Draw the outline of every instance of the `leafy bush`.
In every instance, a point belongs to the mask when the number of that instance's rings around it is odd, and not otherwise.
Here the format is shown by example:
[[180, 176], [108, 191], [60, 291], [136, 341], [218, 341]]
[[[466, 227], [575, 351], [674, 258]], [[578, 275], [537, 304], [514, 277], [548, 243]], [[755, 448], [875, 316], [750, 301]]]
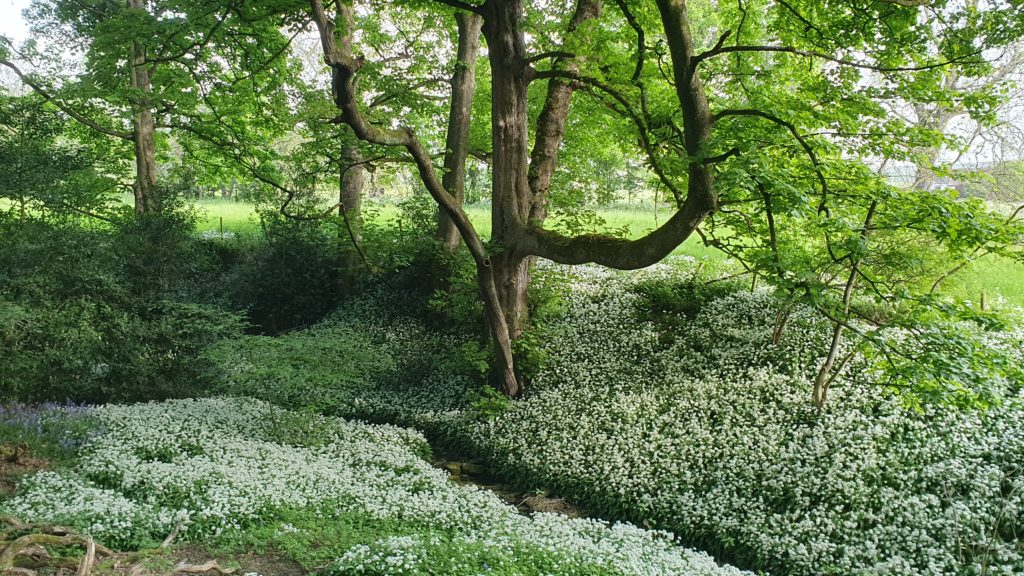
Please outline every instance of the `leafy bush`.
[[[0, 357], [0, 398], [100, 402], [134, 399], [153, 399], [197, 393], [210, 366], [198, 360], [198, 353], [215, 340], [240, 334], [243, 325], [239, 317], [215, 308], [185, 303], [172, 299], [189, 291], [195, 277], [187, 271], [189, 254], [201, 251], [174, 232], [175, 221], [159, 223], [154, 219], [130, 229], [87, 229], [75, 223], [57, 223], [28, 220], [0, 222], [0, 339], [5, 351]], [[144, 263], [150, 255], [160, 267]], [[155, 228], [155, 237], [142, 241]], [[176, 239], [165, 245], [167, 237]]]
[[340, 254], [337, 229], [321, 222], [312, 222], [289, 219], [277, 214], [266, 212], [262, 214], [263, 234], [230, 272], [226, 281], [228, 300], [235, 308], [247, 311], [251, 322], [264, 333], [273, 334], [314, 324], [331, 311], [352, 287], [342, 285], [338, 270]]
[[361, 403], [361, 397], [372, 394], [372, 388], [381, 382], [397, 379], [396, 364], [392, 357], [375, 345], [366, 334], [346, 328], [329, 328], [299, 332], [278, 337], [252, 336], [222, 342], [211, 347], [204, 355], [221, 369], [213, 389], [215, 392], [256, 397], [280, 406], [313, 409], [327, 414], [342, 415], [352, 414], [353, 406]]
[[212, 392], [257, 397], [291, 408], [312, 409], [333, 415], [436, 427], [435, 417], [452, 411], [463, 405], [466, 394], [479, 389], [487, 369], [485, 348], [475, 341], [462, 339], [450, 333], [440, 333], [430, 330], [422, 319], [407, 315], [395, 302], [405, 294], [381, 286], [349, 300], [315, 329], [274, 337], [249, 337], [213, 346], [204, 357], [218, 367], [218, 382], [211, 386]]
[[[452, 483], [445, 472], [432, 466], [423, 457], [427, 442], [412, 430], [292, 413], [252, 399], [208, 399], [96, 408], [92, 415], [101, 430], [84, 449], [75, 471], [37, 473], [23, 493], [1, 505], [2, 511], [33, 522], [49, 522], [76, 527], [111, 545], [127, 548], [156, 543], [181, 522], [184, 540], [271, 543], [285, 550], [303, 549], [303, 560], [320, 563], [328, 553], [336, 559], [329, 564], [327, 573], [410, 574], [533, 574], [542, 571], [571, 575], [636, 574], [686, 576], [742, 574], [734, 568], [718, 566], [709, 556], [679, 547], [667, 533], [548, 514], [526, 517], [488, 491]], [[282, 436], [282, 421], [302, 424]], [[311, 447], [302, 442], [311, 435], [325, 440]], [[322, 537], [340, 533], [340, 539]]]
[[195, 238], [195, 214], [175, 207], [176, 199], [168, 197], [164, 199], [165, 211], [160, 213], [130, 214], [115, 222], [111, 240], [114, 250], [112, 256], [117, 259], [117, 271], [126, 289], [134, 296], [148, 300], [169, 299], [192, 301], [204, 299], [205, 285], [211, 284], [210, 276], [218, 271], [208, 243]]

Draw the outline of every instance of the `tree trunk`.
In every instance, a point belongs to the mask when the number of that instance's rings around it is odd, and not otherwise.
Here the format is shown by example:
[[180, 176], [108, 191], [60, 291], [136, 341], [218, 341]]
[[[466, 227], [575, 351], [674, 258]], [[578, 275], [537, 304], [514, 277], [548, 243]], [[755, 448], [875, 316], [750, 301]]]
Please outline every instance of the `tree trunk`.
[[[511, 397], [521, 391], [511, 352], [512, 340], [521, 334], [527, 322], [527, 290], [531, 257], [542, 257], [566, 264], [593, 262], [620, 269], [637, 269], [661, 260], [688, 237], [701, 221], [718, 208], [710, 165], [700, 160], [713, 123], [697, 66], [684, 0], [657, 0], [672, 63], [675, 88], [683, 114], [683, 131], [688, 177], [686, 198], [676, 213], [660, 227], [637, 241], [598, 235], [585, 235], [571, 238], [542, 228], [547, 192], [574, 85], [580, 80], [571, 60], [564, 56], [557, 57], [552, 70], [539, 73], [530, 66], [521, 26], [524, 21], [523, 0], [489, 0], [465, 8], [482, 16], [491, 70], [492, 153], [492, 250], [486, 249], [461, 206], [437, 176], [429, 154], [410, 127], [401, 126], [389, 129], [371, 123], [359, 112], [355, 76], [364, 61], [351, 56], [351, 6], [344, 0], [335, 3], [335, 20], [330, 20], [320, 0], [310, 0], [313, 19], [319, 30], [326, 61], [333, 69], [333, 92], [341, 117], [360, 139], [380, 145], [404, 147], [413, 158], [426, 189], [454, 223], [474, 259], [488, 326], [494, 340], [499, 387]], [[548, 96], [537, 133], [532, 166], [528, 160], [529, 144], [527, 86], [532, 79], [545, 78], [564, 80], [550, 83]], [[584, 19], [595, 17], [600, 4], [597, 0], [578, 0], [570, 32]]]
[[362, 268], [362, 261], [360, 255], [362, 248], [362, 225], [361, 214], [362, 194], [367, 175], [360, 150], [354, 145], [345, 145], [342, 150], [339, 183], [339, 214], [342, 218], [346, 229], [347, 243], [343, 243], [343, 247], [340, 254], [339, 271], [339, 291], [343, 293], [348, 290], [358, 282]]
[[[136, 177], [133, 187], [135, 202], [135, 211], [139, 213], [160, 212], [161, 205], [157, 183], [157, 176], [155, 154], [155, 122], [152, 112], [152, 104], [150, 97], [152, 91], [151, 72], [146, 62], [146, 48], [140, 41], [134, 41], [132, 47], [132, 57], [130, 67], [130, 86], [139, 93], [132, 119], [133, 131], [132, 139], [134, 146], [136, 165]], [[126, 7], [130, 9], [146, 10], [145, 0], [126, 0]]]
[[483, 29], [488, 42], [488, 56], [491, 64], [492, 114], [492, 242], [501, 251], [492, 257], [493, 274], [501, 310], [504, 316], [510, 340], [517, 338], [524, 330], [528, 319], [526, 295], [530, 262], [518, 248], [532, 205], [527, 163], [529, 142], [526, 61], [524, 38], [519, 26], [523, 18], [523, 0], [486, 3], [489, 13]]
[[[475, 66], [478, 54], [483, 20], [480, 15], [462, 12], [455, 14], [458, 25], [459, 40], [456, 65], [451, 81], [452, 97], [448, 122], [442, 184], [459, 206], [463, 205], [465, 197], [466, 160], [474, 94], [476, 87]], [[454, 223], [444, 210], [439, 207], [437, 237], [443, 244], [446, 251], [450, 253], [457, 249], [460, 241], [460, 235]]]

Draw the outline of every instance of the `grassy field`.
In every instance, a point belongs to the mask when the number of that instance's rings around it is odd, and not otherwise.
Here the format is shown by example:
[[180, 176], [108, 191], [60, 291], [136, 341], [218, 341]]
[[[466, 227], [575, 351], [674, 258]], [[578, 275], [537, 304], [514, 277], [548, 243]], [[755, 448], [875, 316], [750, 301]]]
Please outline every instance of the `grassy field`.
[[[258, 217], [252, 205], [238, 202], [213, 199], [197, 201], [194, 206], [199, 214], [197, 226], [200, 232], [216, 234], [222, 230], [226, 233], [241, 234], [255, 233], [259, 228]], [[599, 214], [609, 229], [629, 228], [629, 237], [637, 238], [664, 222], [671, 214], [662, 206], [659, 211], [617, 208], [601, 210]], [[373, 203], [366, 206], [366, 212], [371, 220], [379, 224], [397, 223], [400, 214], [399, 207], [390, 203]], [[490, 206], [470, 205], [466, 210], [479, 234], [486, 239], [491, 235]], [[719, 251], [705, 247], [695, 236], [686, 242], [675, 253], [720, 260], [725, 258]]]
[[[977, 303], [983, 296], [988, 303], [997, 303], [1001, 298], [1014, 305], [1024, 306], [1024, 265], [999, 256], [987, 256], [971, 264], [945, 282], [942, 289], [946, 294]], [[258, 220], [252, 205], [230, 201], [206, 200], [195, 204], [201, 215], [199, 223], [200, 230], [218, 234], [222, 225], [225, 233], [248, 234], [258, 230]], [[638, 237], [665, 220], [670, 213], [663, 207], [656, 213], [650, 209], [634, 209], [614, 208], [600, 211], [599, 215], [604, 219], [610, 229], [628, 228], [630, 237]], [[725, 259], [721, 252], [704, 246], [697, 237], [692, 237], [677, 249], [675, 253], [716, 260]], [[490, 235], [490, 208], [486, 206], [468, 206], [467, 211], [478, 231], [484, 238]], [[370, 204], [367, 211], [377, 223], [397, 222], [400, 210], [393, 204]]]

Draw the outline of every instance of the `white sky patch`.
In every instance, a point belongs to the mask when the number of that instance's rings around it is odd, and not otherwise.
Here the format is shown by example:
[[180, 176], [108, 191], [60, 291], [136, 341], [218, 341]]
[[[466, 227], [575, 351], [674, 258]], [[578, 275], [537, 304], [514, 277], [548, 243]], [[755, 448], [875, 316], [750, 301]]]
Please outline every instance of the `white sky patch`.
[[29, 35], [28, 24], [22, 16], [22, 11], [29, 6], [31, 0], [0, 0], [0, 34], [7, 37], [15, 42], [15, 44], [19, 44], [28, 38]]

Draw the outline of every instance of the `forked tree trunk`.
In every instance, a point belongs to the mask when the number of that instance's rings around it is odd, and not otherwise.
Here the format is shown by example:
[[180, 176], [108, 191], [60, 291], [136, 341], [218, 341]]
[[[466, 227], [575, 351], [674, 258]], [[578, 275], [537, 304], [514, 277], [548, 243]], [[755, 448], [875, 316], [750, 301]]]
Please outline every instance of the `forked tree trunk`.
[[[468, 8], [483, 17], [483, 32], [488, 42], [488, 56], [491, 65], [492, 161], [492, 251], [487, 251], [461, 206], [461, 201], [437, 176], [428, 152], [409, 127], [387, 129], [370, 124], [360, 111], [356, 91], [355, 76], [363, 62], [351, 54], [352, 5], [343, 0], [337, 1], [335, 19], [329, 18], [320, 0], [310, 0], [313, 18], [319, 30], [326, 61], [332, 68], [335, 103], [342, 112], [340, 119], [353, 128], [359, 138], [375, 144], [404, 147], [413, 158], [427, 190], [458, 229], [476, 263], [479, 286], [495, 351], [499, 386], [509, 397], [518, 395], [520, 388], [511, 351], [513, 339], [520, 335], [526, 324], [529, 265], [533, 257], [543, 257], [565, 264], [593, 262], [620, 269], [637, 269], [661, 260], [676, 247], [719, 205], [709, 166], [699, 159], [710, 135], [713, 122], [699, 75], [684, 0], [657, 0], [672, 62], [676, 94], [683, 112], [684, 149], [688, 164], [687, 197], [675, 214], [660, 227], [639, 240], [626, 240], [597, 235], [570, 238], [542, 228], [551, 173], [555, 165], [577, 72], [571, 59], [560, 55], [544, 77], [566, 81], [551, 83], [539, 124], [533, 154], [529, 155], [528, 106], [527, 90], [530, 80], [542, 77], [531, 67], [521, 26], [524, 21], [523, 0], [490, 0]], [[599, 0], [578, 0], [570, 30], [598, 13]]]
[[[523, 33], [521, 29], [523, 2], [488, 2], [489, 10], [486, 29], [492, 77], [492, 240], [503, 250], [494, 257], [494, 277], [499, 296], [512, 341], [518, 338], [529, 324], [528, 289], [533, 256], [521, 250], [529, 226], [541, 226], [546, 218], [551, 179], [555, 168], [574, 89], [569, 81], [553, 78], [549, 83], [544, 105], [537, 124], [534, 146], [528, 157], [529, 133], [527, 125], [528, 102], [527, 97], [528, 78]], [[599, 0], [579, 0], [568, 28], [570, 34], [586, 21], [597, 17], [601, 9]], [[558, 56], [553, 63], [554, 68], [570, 73], [579, 72], [574, 57]]]
[[[469, 134], [472, 116], [472, 109], [476, 83], [475, 67], [479, 51], [482, 17], [476, 14], [460, 12], [455, 15], [458, 26], [458, 48], [455, 69], [451, 81], [452, 96], [448, 122], [442, 184], [459, 206], [463, 205], [465, 198], [466, 162], [468, 154]], [[459, 232], [450, 216], [439, 206], [437, 236], [448, 253], [454, 252], [458, 247], [460, 240]]]

